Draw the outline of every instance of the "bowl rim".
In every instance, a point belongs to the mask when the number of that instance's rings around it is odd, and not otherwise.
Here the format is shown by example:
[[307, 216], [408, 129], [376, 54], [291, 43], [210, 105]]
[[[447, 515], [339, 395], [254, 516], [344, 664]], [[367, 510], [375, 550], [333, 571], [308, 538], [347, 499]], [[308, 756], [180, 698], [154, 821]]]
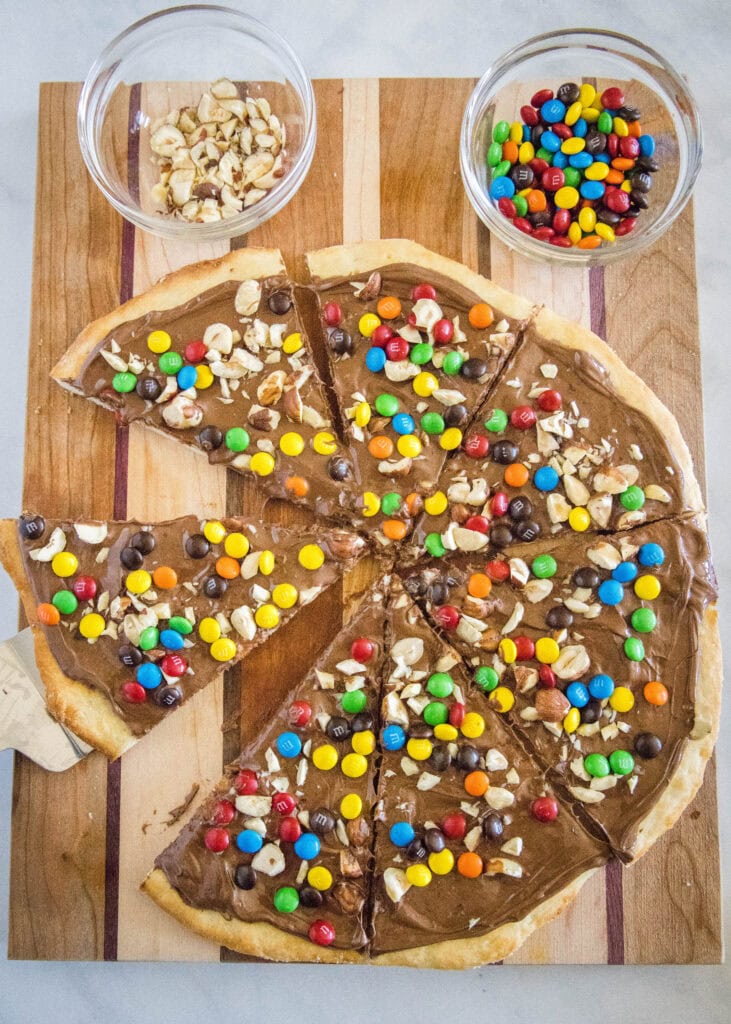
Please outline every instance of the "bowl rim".
[[[172, 6], [149, 14], [131, 24], [115, 36], [95, 58], [83, 83], [77, 108], [77, 133], [84, 162], [94, 182], [111, 205], [130, 223], [159, 237], [198, 242], [207, 242], [233, 238], [250, 232], [280, 211], [297, 192], [308, 172], [314, 155], [317, 136], [316, 102], [312, 83], [299, 57], [286, 39], [263, 21], [243, 11], [221, 4], [203, 4], [198, 3]], [[148, 215], [139, 206], [127, 201], [109, 184], [95, 145], [94, 116], [97, 109], [96, 95], [114, 67], [117, 51], [152, 23], [163, 22], [170, 24], [181, 14], [197, 16], [217, 15], [264, 41], [273, 51], [283, 54], [286, 76], [296, 90], [303, 108], [303, 146], [279, 185], [257, 203], [235, 216], [209, 223], [190, 222], [158, 214]]]
[[[513, 47], [495, 60], [480, 78], [469, 98], [463, 117], [460, 136], [460, 170], [465, 190], [478, 218], [510, 248], [534, 260], [578, 267], [608, 264], [636, 254], [658, 240], [678, 217], [689, 201], [701, 166], [703, 150], [703, 133], [698, 107], [688, 84], [664, 57], [651, 47], [628, 35], [604, 29], [586, 27], [554, 30], [531, 37]], [[593, 250], [564, 249], [543, 243], [515, 230], [500, 213], [486, 194], [475, 170], [471, 155], [473, 136], [481, 118], [480, 109], [484, 93], [513, 67], [538, 55], [553, 43], [563, 43], [556, 49], [592, 48], [592, 39], [602, 49], [601, 43], [622, 43], [635, 48], [658, 64], [684, 102], [685, 110], [674, 104], [686, 131], [688, 153], [682, 188], [645, 232], [623, 238], [620, 245], [606, 246]], [[636, 56], [620, 52], [619, 57], [631, 64], [637, 64]], [[674, 121], [673, 130], [677, 136], [677, 127]]]

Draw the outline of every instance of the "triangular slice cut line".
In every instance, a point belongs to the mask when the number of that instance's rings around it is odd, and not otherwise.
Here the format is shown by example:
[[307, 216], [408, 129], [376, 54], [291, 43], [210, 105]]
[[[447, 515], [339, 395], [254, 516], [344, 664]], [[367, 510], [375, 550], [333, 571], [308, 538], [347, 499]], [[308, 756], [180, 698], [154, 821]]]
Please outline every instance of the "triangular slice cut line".
[[190, 516], [158, 523], [122, 522], [74, 522], [27, 514], [19, 520], [0, 520], [0, 558], [18, 589], [35, 636], [37, 662], [46, 687], [48, 706], [54, 716], [85, 740], [115, 758], [184, 701], [267, 638], [338, 579], [366, 551], [366, 542], [356, 534], [326, 525], [288, 528], [245, 517], [205, 520]]

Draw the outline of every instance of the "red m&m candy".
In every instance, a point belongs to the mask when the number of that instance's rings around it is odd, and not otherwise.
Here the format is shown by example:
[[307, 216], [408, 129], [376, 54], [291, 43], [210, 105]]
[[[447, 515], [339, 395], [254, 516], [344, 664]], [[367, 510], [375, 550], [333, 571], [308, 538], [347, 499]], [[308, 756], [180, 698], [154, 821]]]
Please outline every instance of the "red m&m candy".
[[250, 795], [258, 792], [258, 781], [257, 774], [253, 771], [249, 769], [242, 769], [236, 776], [234, 780], [234, 787], [239, 795]]
[[399, 336], [395, 336], [386, 342], [385, 349], [388, 360], [395, 362], [399, 362], [408, 358], [410, 348], [408, 342], [403, 338]]
[[485, 568], [486, 574], [495, 582], [501, 582], [507, 580], [510, 575], [510, 568], [507, 562], [500, 560], [493, 560], [488, 562]]
[[142, 685], [135, 681], [130, 681], [123, 684], [122, 689], [122, 695], [127, 702], [131, 703], [143, 703], [146, 699], [146, 690]]
[[488, 533], [490, 523], [486, 516], [474, 515], [476, 516], [471, 516], [465, 521], [464, 526], [466, 529], [475, 531], [484, 534]]
[[187, 362], [193, 364], [198, 363], [205, 359], [207, 349], [202, 340], [193, 340], [186, 344], [184, 351], [184, 355]]
[[312, 715], [312, 708], [308, 702], [301, 700], [297, 700], [290, 705], [288, 718], [291, 724], [295, 726], [303, 727], [308, 723]]
[[226, 850], [230, 843], [230, 838], [226, 830], [222, 828], [215, 827], [207, 830], [204, 839], [205, 845], [211, 852], [220, 853]]
[[335, 928], [328, 920], [318, 919], [311, 924], [308, 933], [310, 940], [315, 944], [323, 946], [329, 946], [335, 941]]
[[284, 817], [279, 824], [279, 838], [284, 842], [294, 843], [300, 838], [302, 831], [299, 821], [294, 817]]
[[333, 327], [338, 326], [342, 319], [342, 310], [339, 304], [335, 302], [327, 302], [323, 308], [323, 317], [327, 325]]
[[435, 620], [440, 627], [446, 631], [452, 631], [456, 629], [461, 617], [459, 611], [455, 606], [443, 605], [434, 611], [434, 616]]
[[533, 815], [538, 821], [545, 822], [550, 822], [556, 820], [559, 810], [556, 800], [550, 797], [546, 796], [535, 799], [531, 806], [531, 811]]
[[89, 601], [93, 600], [97, 592], [97, 584], [94, 578], [87, 576], [80, 576], [73, 581], [72, 588], [73, 592], [79, 601]]
[[453, 839], [463, 839], [466, 833], [466, 819], [464, 814], [458, 810], [447, 815], [441, 822], [441, 829], [448, 838]]
[[432, 330], [434, 341], [440, 344], [445, 344], [450, 342], [454, 335], [454, 327], [452, 321], [443, 317], [435, 323]]
[[372, 658], [375, 651], [375, 646], [373, 642], [366, 637], [361, 637], [354, 640], [351, 646], [351, 657], [355, 660], [361, 663], [366, 663]]
[[388, 342], [395, 337], [395, 333], [391, 327], [387, 324], [379, 324], [374, 330], [370, 338], [371, 344], [377, 347], [385, 347]]
[[436, 300], [436, 291], [432, 285], [426, 283], [422, 283], [413, 287], [411, 291], [411, 299], [415, 302], [421, 299], [427, 299]]
[[520, 661], [532, 660], [535, 655], [535, 644], [532, 639], [524, 635], [520, 635], [513, 638], [516, 649], [516, 658]]
[[532, 407], [525, 405], [514, 408], [510, 415], [510, 422], [512, 426], [518, 429], [527, 430], [531, 428], [536, 422], [537, 417]]
[[464, 704], [460, 702], [454, 702], [449, 709], [449, 723], [456, 728], [459, 728], [462, 724], [464, 720], [466, 710]]
[[490, 508], [493, 516], [498, 517], [505, 515], [508, 511], [509, 501], [508, 495], [504, 492], [496, 492], [491, 499]]
[[547, 389], [540, 394], [537, 399], [537, 404], [542, 411], [552, 412], [560, 410], [562, 403], [562, 396], [556, 389]]
[[547, 664], [541, 664], [539, 671], [539, 681], [542, 687], [547, 688], [555, 688], [557, 684], [557, 678], [552, 668]]
[[217, 802], [215, 806], [212, 818], [215, 825], [224, 825], [229, 823], [233, 820], [235, 813], [235, 808], [233, 803], [225, 798]]
[[275, 811], [282, 815], [289, 815], [293, 813], [297, 805], [295, 798], [290, 793], [276, 793], [272, 800], [272, 806]]
[[477, 434], [471, 434], [466, 439], [463, 446], [466, 456], [476, 459], [481, 459], [487, 457], [489, 450], [489, 440], [485, 435]]
[[185, 674], [188, 666], [186, 661], [180, 654], [168, 654], [162, 660], [160, 667], [165, 676], [179, 677]]

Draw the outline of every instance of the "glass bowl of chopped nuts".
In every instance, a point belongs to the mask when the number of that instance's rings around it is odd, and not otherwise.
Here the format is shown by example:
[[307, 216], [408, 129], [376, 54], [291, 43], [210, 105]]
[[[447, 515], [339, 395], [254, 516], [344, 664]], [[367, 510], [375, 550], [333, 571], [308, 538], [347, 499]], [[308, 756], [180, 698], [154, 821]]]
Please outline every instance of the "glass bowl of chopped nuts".
[[478, 82], [464, 112], [460, 145], [460, 166], [465, 189], [476, 214], [494, 235], [524, 256], [580, 267], [607, 264], [636, 254], [659, 239], [687, 205], [702, 162], [702, 134], [698, 110], [685, 81], [669, 61], [639, 41], [611, 31], [579, 28], [552, 32], [525, 41], [497, 60]]
[[89, 172], [110, 203], [132, 224], [160, 236], [188, 241], [211, 241], [244, 235], [279, 212], [299, 189], [311, 165], [316, 139], [316, 115], [313, 88], [297, 55], [283, 38], [255, 18], [223, 6], [194, 6], [169, 8], [136, 22], [110, 43], [94, 63], [83, 86], [78, 107], [78, 131], [81, 150]]

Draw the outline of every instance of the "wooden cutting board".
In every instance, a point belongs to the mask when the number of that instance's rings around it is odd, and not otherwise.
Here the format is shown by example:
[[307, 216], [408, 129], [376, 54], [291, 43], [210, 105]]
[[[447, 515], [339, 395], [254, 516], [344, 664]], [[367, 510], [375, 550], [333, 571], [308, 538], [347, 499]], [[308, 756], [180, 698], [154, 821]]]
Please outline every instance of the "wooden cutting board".
[[[330, 80], [315, 83], [319, 128], [314, 164], [301, 191], [280, 215], [237, 244], [278, 246], [301, 277], [304, 250], [374, 237], [406, 236], [477, 269], [506, 287], [589, 325], [606, 338], [677, 415], [703, 480], [702, 401], [692, 212], [690, 207], [652, 251], [608, 269], [584, 272], [530, 263], [508, 251], [479, 224], [463, 192], [458, 165], [459, 126], [473, 80]], [[13, 796], [9, 957], [33, 959], [216, 960], [239, 958], [186, 932], [137, 891], [156, 854], [173, 838], [191, 810], [185, 806], [195, 784], [205, 793], [240, 747], [241, 677], [294, 681], [342, 622], [344, 600], [367, 577], [367, 566], [301, 613], [284, 633], [162, 723], [149, 738], [111, 765], [97, 753], [63, 775], [49, 774], [17, 755]], [[203, 246], [170, 244], [137, 232], [113, 211], [85, 173], [74, 126], [79, 86], [54, 83], [41, 86], [25, 469], [24, 505], [50, 516], [164, 518], [190, 512], [218, 515], [255, 507], [242, 480], [168, 440], [137, 428], [115, 428], [113, 417], [50, 383], [49, 369], [83, 326], [178, 266], [227, 251], [227, 243]], [[510, 963], [718, 963], [722, 957], [715, 765], [710, 763], [702, 791], [680, 821], [639, 863], [623, 870], [617, 863], [596, 874], [562, 918], [532, 936]], [[262, 709], [247, 706], [242, 731], [254, 728]], [[287, 508], [280, 518], [294, 523], [302, 513]], [[145, 102], [164, 104], [154, 93]]]

